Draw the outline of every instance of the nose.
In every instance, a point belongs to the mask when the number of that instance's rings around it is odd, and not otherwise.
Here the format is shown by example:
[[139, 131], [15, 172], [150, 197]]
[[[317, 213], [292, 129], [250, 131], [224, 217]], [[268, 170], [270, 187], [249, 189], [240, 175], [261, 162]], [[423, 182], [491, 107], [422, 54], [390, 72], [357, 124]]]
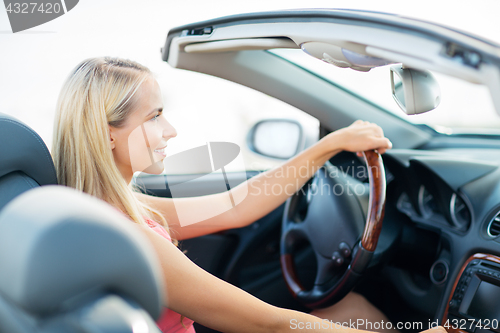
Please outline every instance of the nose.
[[163, 126], [163, 138], [167, 139], [167, 140], [169, 139], [177, 136], [177, 133], [174, 127], [163, 117], [161, 117], [164, 123]]

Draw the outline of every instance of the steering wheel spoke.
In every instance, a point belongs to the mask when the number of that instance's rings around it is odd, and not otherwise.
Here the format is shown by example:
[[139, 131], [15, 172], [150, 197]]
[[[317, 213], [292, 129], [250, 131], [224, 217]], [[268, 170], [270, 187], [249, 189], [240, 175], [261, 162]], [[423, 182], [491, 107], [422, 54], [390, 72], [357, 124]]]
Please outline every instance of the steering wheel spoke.
[[281, 248], [281, 254], [292, 254], [296, 244], [308, 239], [307, 235], [307, 231], [305, 229], [305, 224], [299, 223], [290, 222], [282, 229], [281, 244], [280, 242]]
[[328, 258], [324, 258], [324, 257], [320, 255], [316, 255], [317, 267], [316, 276], [314, 284], [317, 285], [323, 285], [334, 277], [334, 272], [337, 271], [337, 275], [340, 271], [340, 268], [337, 262], [333, 260]]

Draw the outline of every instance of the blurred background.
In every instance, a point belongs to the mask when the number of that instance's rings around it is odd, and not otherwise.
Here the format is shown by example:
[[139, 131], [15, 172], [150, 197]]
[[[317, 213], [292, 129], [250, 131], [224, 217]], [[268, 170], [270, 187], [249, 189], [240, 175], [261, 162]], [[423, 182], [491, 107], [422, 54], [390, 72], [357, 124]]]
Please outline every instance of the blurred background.
[[[264, 0], [243, 1], [227, 0], [202, 1], [144, 0], [80, 0], [77, 6], [66, 14], [52, 21], [16, 34], [12, 33], [4, 5], [0, 6], [0, 112], [8, 113], [26, 123], [39, 133], [50, 149], [52, 141], [52, 125], [58, 93], [66, 77], [75, 66], [86, 58], [98, 56], [117, 56], [132, 59], [149, 67], [155, 74], [162, 89], [166, 117], [177, 130], [178, 136], [169, 143], [168, 155], [213, 141], [232, 141], [244, 147], [247, 129], [257, 121], [264, 118], [283, 117], [297, 119], [310, 128], [317, 128], [318, 123], [315, 119], [284, 103], [255, 91], [217, 78], [172, 68], [160, 58], [160, 49], [164, 44], [168, 30], [177, 26], [222, 16], [241, 13], [296, 8], [340, 8], [361, 9], [393, 13], [422, 19], [470, 32], [496, 42], [500, 43], [500, 25], [498, 19], [500, 4], [499, 0], [453, 1], [422, 0], [416, 1], [400, 1]], [[425, 123], [444, 133], [475, 131], [491, 132], [500, 127], [500, 119], [491, 106], [487, 90], [483, 87], [465, 83], [455, 83], [447, 77], [437, 77], [442, 83], [443, 106], [434, 112], [409, 118], [398, 109], [390, 94], [388, 68], [375, 69], [369, 80], [364, 74], [337, 68], [317, 61], [310, 66], [324, 66], [328, 76], [355, 91], [368, 97], [397, 115], [416, 123]], [[244, 154], [246, 168], [255, 170], [269, 167], [280, 162], [261, 158], [245, 149]]]

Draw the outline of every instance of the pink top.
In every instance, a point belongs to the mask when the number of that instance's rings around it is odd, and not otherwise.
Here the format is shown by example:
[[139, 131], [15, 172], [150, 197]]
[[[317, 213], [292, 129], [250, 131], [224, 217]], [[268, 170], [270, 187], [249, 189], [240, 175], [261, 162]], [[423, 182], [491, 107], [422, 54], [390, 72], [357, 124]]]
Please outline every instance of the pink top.
[[[156, 323], [161, 331], [165, 333], [196, 333], [193, 324], [193, 320], [184, 317], [181, 324], [181, 315], [165, 307], [164, 310], [159, 318]], [[156, 232], [163, 237], [171, 241], [171, 238], [167, 231], [159, 224], [157, 222], [147, 218], [145, 218], [146, 223]]]

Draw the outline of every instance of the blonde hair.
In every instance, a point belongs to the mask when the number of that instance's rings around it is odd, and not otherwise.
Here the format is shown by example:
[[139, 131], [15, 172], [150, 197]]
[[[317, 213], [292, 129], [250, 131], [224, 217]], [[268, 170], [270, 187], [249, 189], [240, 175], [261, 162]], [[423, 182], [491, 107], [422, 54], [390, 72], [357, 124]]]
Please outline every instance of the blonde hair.
[[59, 183], [79, 190], [104, 200], [122, 211], [138, 224], [146, 224], [145, 218], [155, 219], [168, 231], [168, 224], [161, 213], [136, 198], [133, 192], [137, 190], [127, 183], [115, 164], [111, 148], [109, 126], [120, 128], [135, 109], [136, 99], [135, 95], [142, 83], [152, 75], [149, 69], [133, 61], [117, 58], [103, 57], [88, 59], [79, 64], [63, 85], [57, 104], [52, 150], [52, 154]]

